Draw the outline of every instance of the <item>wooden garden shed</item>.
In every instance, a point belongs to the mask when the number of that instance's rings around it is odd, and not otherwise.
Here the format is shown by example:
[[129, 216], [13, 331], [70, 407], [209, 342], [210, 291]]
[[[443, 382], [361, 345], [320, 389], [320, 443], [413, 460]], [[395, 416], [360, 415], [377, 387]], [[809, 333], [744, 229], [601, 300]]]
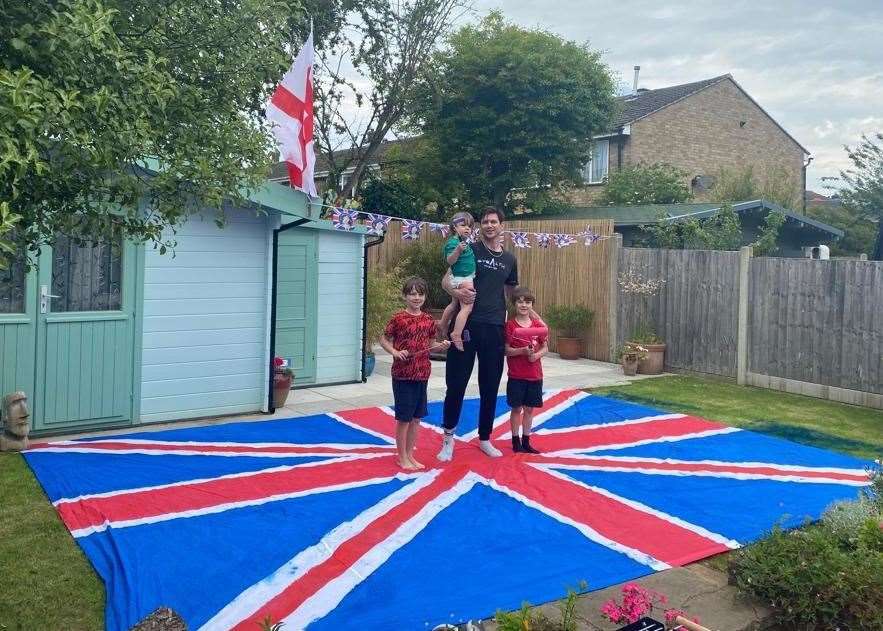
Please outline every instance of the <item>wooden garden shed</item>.
[[250, 197], [251, 208], [225, 208], [226, 225], [217, 227], [215, 211], [193, 216], [177, 230], [174, 255], [133, 243], [78, 245], [61, 238], [41, 252], [30, 272], [20, 261], [0, 276], [0, 394], [23, 389], [29, 396], [34, 432], [46, 433], [268, 411], [270, 403], [270, 366], [273, 355], [289, 358], [296, 373], [295, 386], [352, 383], [362, 381], [364, 229], [341, 233], [323, 219], [305, 194], [271, 182]]

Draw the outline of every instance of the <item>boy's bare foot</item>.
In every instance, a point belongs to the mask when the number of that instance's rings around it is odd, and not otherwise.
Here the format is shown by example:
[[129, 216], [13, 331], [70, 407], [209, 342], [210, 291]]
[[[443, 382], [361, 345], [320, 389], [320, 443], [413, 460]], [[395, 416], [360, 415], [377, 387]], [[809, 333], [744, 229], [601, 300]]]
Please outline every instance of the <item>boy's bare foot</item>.
[[412, 471], [417, 469], [410, 460], [403, 460], [397, 457], [396, 461], [399, 467], [403, 469], [408, 471]]
[[409, 458], [410, 462], [414, 469], [425, 469], [425, 465], [424, 465], [415, 459], [411, 455]]
[[464, 350], [462, 335], [456, 332], [451, 332], [451, 341], [454, 346], [460, 351]]

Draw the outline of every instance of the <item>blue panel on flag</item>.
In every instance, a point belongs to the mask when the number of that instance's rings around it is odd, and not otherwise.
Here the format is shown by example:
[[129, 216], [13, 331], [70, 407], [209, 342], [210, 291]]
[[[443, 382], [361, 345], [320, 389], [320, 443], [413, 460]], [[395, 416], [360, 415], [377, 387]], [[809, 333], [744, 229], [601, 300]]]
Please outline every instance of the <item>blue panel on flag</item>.
[[563, 410], [541, 426], [545, 429], [555, 429], [608, 423], [665, 414], [659, 410], [614, 399], [592, 395], [579, 400], [573, 405]]
[[[463, 436], [469, 433], [477, 431], [480, 401], [478, 398], [466, 398], [463, 403], [460, 417], [460, 421], [455, 432], [458, 436]], [[426, 423], [440, 427], [443, 425], [443, 402], [433, 402], [428, 404], [428, 415], [424, 420]], [[505, 397], [499, 397], [497, 400], [494, 414], [495, 418], [500, 416], [509, 412], [509, 408], [506, 403]]]

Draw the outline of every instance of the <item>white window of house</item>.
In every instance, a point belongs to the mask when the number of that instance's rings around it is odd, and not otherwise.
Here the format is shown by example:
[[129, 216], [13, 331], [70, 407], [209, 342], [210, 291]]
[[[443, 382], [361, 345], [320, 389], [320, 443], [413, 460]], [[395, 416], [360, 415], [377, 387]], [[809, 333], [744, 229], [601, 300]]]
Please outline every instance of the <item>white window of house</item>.
[[609, 144], [609, 140], [594, 140], [591, 160], [582, 168], [583, 178], [586, 183], [601, 183], [608, 174], [608, 166]]

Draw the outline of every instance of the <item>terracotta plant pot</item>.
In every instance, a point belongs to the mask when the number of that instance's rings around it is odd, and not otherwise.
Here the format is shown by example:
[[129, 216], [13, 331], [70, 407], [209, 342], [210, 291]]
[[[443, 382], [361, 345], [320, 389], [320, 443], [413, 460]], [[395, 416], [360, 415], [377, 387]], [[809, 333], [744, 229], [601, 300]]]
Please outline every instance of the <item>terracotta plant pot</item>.
[[638, 362], [638, 374], [644, 374], [655, 375], [663, 373], [664, 367], [664, 354], [666, 346], [664, 342], [657, 344], [639, 344], [647, 350], [647, 356]]
[[623, 370], [624, 376], [635, 376], [638, 370], [638, 365], [639, 361], [636, 355], [629, 358], [624, 356], [621, 363]]
[[557, 337], [557, 347], [558, 353], [561, 359], [570, 360], [575, 360], [580, 358], [581, 354], [581, 338]]
[[278, 373], [274, 374], [273, 395], [274, 408], [279, 408], [284, 407], [291, 390], [292, 380], [292, 376]]

